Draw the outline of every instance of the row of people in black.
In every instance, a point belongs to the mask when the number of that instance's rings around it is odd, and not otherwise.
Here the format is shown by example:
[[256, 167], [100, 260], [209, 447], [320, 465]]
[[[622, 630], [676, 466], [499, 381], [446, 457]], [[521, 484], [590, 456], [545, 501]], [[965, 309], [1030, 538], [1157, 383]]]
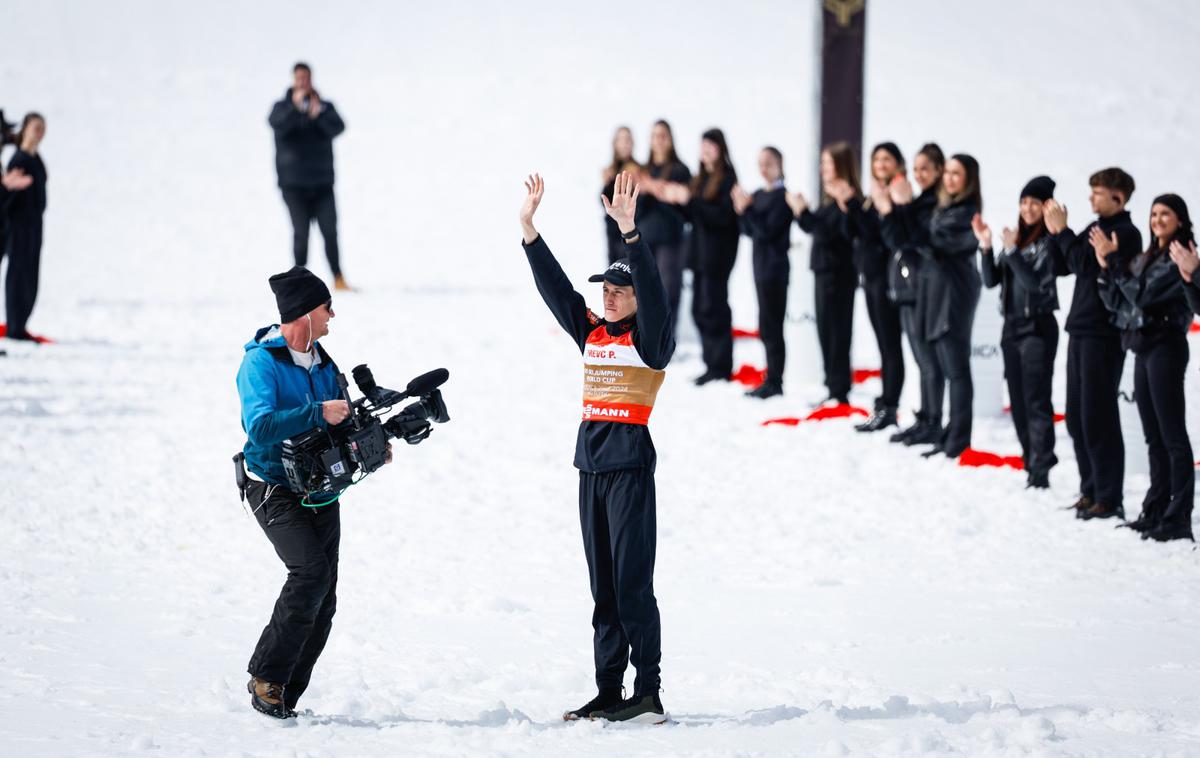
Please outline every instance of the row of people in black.
[[[1126, 209], [1136, 183], [1119, 167], [1097, 171], [1089, 180], [1094, 221], [1077, 234], [1069, 227], [1066, 208], [1054, 200], [1055, 181], [1038, 175], [1022, 188], [1015, 228], [1003, 228], [998, 247], [983, 217], [980, 166], [971, 155], [946, 157], [937, 144], [922, 145], [912, 164], [913, 189], [901, 149], [889, 141], [873, 147], [867, 187], [860, 183], [855, 152], [845, 143], [831, 144], [821, 151], [822, 194], [819, 205], [785, 189], [782, 153], [771, 146], [759, 152], [759, 169], [766, 186], [750, 195], [740, 188], [723, 133], [715, 128], [702, 134], [700, 169], [694, 177], [676, 156], [670, 125], [660, 120], [653, 128], [650, 158], [643, 167], [634, 161], [632, 134], [623, 126], [616, 134], [606, 182], [623, 170], [639, 174], [646, 199], [638, 206], [637, 225], [651, 246], [676, 311], [685, 263], [693, 272], [693, 315], [700, 335], [705, 369], [696, 384], [729, 379], [732, 372], [732, 328], [727, 288], [741, 233], [751, 237], [761, 336], [767, 355], [766, 382], [748, 394], [762, 399], [781, 394], [786, 351], [783, 336], [789, 273], [790, 228], [793, 221], [810, 236], [816, 319], [829, 402], [846, 403], [851, 385], [850, 352], [855, 292], [861, 286], [881, 357], [882, 392], [870, 417], [856, 428], [867, 433], [895, 426], [905, 370], [902, 342], [907, 339], [920, 375], [920, 407], [911, 426], [892, 435], [893, 443], [933, 445], [922, 455], [958, 457], [971, 445], [973, 388], [970, 365], [972, 327], [982, 287], [999, 287], [1003, 322], [1001, 345], [1013, 419], [1030, 488], [1047, 488], [1056, 457], [1051, 385], [1059, 339], [1057, 278], [1075, 275], [1074, 293], [1065, 326], [1068, 336], [1066, 420], [1081, 474], [1080, 497], [1071, 507], [1080, 519], [1123, 517], [1124, 449], [1119, 417], [1119, 386], [1127, 350], [1135, 355], [1135, 398], [1149, 450], [1151, 484], [1138, 519], [1122, 524], [1158, 541], [1192, 537], [1194, 462], [1185, 424], [1184, 379], [1188, 357], [1187, 333], [1194, 313], [1200, 314], [1200, 283], [1191, 280], [1200, 265], [1187, 206], [1177, 194], [1160, 195], [1153, 201], [1147, 247]], [[609, 229], [609, 259], [621, 254], [621, 238]], [[947, 393], [950, 413], [942, 417]]]
[[0, 152], [10, 142], [17, 147], [5, 170], [0, 171], [0, 260], [7, 258], [8, 266], [5, 284], [6, 337], [19, 340], [35, 340], [26, 328], [37, 296], [43, 229], [43, 216], [46, 206], [47, 171], [38, 150], [45, 133], [45, 119], [38, 113], [30, 112], [23, 118], [18, 131], [13, 132], [14, 124], [6, 123], [0, 110]]

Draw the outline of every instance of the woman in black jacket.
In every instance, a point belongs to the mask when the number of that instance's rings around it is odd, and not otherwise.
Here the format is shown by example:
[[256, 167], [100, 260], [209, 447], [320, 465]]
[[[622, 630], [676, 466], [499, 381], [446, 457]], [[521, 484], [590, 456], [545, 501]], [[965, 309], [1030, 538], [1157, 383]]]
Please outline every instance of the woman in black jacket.
[[823, 360], [826, 386], [829, 394], [824, 403], [846, 404], [851, 386], [850, 354], [856, 281], [849, 221], [845, 211], [848, 200], [861, 195], [856, 157], [852, 148], [845, 141], [828, 145], [821, 153], [820, 171], [823, 187], [821, 206], [813, 212], [801, 193], [788, 193], [787, 201], [801, 229], [812, 236], [810, 268], [814, 274], [816, 324]]
[[672, 326], [676, 324], [682, 288], [682, 276], [685, 265], [685, 239], [687, 216], [688, 188], [692, 179], [691, 172], [676, 154], [671, 127], [666, 120], [658, 120], [651, 130], [650, 154], [639, 178], [641, 193], [638, 204], [637, 223], [643, 239], [651, 249], [668, 295]]
[[738, 179], [730, 158], [725, 138], [721, 130], [714, 128], [703, 133], [701, 143], [701, 161], [699, 173], [691, 182], [689, 207], [693, 228], [694, 261], [693, 268], [693, 315], [702, 341], [702, 354], [706, 369], [695, 381], [698, 386], [717, 380], [728, 381], [732, 374], [733, 364], [732, 317], [728, 297], [728, 282], [736, 257], [739, 240], [738, 218], [733, 206], [731, 193]]
[[1139, 518], [1127, 525], [1154, 540], [1193, 539], [1191, 522], [1195, 477], [1193, 453], [1186, 427], [1184, 379], [1189, 355], [1187, 334], [1192, 318], [1179, 270], [1168, 251], [1172, 242], [1187, 245], [1195, 240], [1186, 202], [1176, 194], [1167, 194], [1154, 198], [1150, 218], [1151, 243], [1147, 250], [1125, 265], [1108, 257], [1119, 248], [1115, 233], [1107, 235], [1095, 228], [1089, 237], [1101, 269], [1100, 294], [1122, 336], [1122, 347], [1135, 353], [1135, 397], [1148, 448], [1151, 482]]
[[903, 176], [894, 177], [885, 193], [873, 188], [873, 199], [882, 219], [881, 234], [892, 253], [888, 269], [889, 295], [898, 306], [901, 324], [920, 373], [920, 407], [914, 424], [890, 437], [890, 441], [907, 445], [934, 444], [941, 440], [945, 381], [932, 344], [925, 338], [924, 315], [935, 271], [931, 265], [923, 264], [915, 240], [927, 236], [930, 218], [938, 202], [938, 195], [945, 164], [944, 154], [936, 143], [926, 143], [913, 160], [913, 177], [921, 194], [914, 199], [911, 186]]
[[18, 149], [7, 166], [10, 172], [19, 170], [32, 179], [26, 188], [13, 193], [8, 200], [8, 226], [6, 244], [6, 253], [9, 261], [5, 290], [7, 336], [12, 339], [34, 340], [27, 330], [27, 323], [33, 309], [37, 294], [43, 231], [43, 215], [46, 208], [47, 171], [38, 150], [45, 133], [45, 120], [40, 114], [31, 112], [25, 116], [17, 137]]
[[[614, 134], [612, 142], [612, 159], [602, 172], [604, 183], [602, 193], [611, 203], [613, 196], [615, 179], [621, 172], [640, 173], [640, 167], [633, 158], [634, 143], [631, 130], [625, 126], [620, 126]], [[616, 223], [606, 212], [604, 218], [605, 223], [609, 264], [626, 255], [626, 244], [622, 238]]]
[[1038, 176], [1028, 182], [1021, 192], [1019, 221], [1016, 230], [1005, 228], [1002, 234], [1004, 248], [999, 254], [993, 253], [991, 229], [978, 217], [973, 227], [980, 246], [982, 276], [985, 287], [1001, 287], [1001, 312], [1005, 319], [1000, 341], [1014, 427], [1021, 445], [1028, 487], [1044, 489], [1049, 487], [1049, 471], [1057, 462], [1054, 452], [1055, 436], [1051, 389], [1059, 332], [1054, 312], [1058, 307], [1056, 282], [1058, 257], [1054, 238], [1048, 234], [1043, 217], [1043, 204], [1053, 196], [1055, 182], [1047, 176]]
[[741, 231], [753, 240], [753, 270], [759, 309], [759, 330], [766, 354], [767, 369], [764, 384], [748, 392], [747, 396], [764, 399], [782, 394], [782, 378], [786, 354], [783, 330], [786, 313], [788, 283], [790, 272], [789, 254], [792, 213], [787, 203], [781, 151], [768, 145], [759, 154], [759, 167], [766, 186], [750, 196], [738, 184], [733, 191], [734, 208], [740, 217]]
[[925, 336], [933, 346], [937, 361], [949, 385], [950, 401], [950, 417], [940, 441], [924, 457], [942, 454], [955, 459], [970, 445], [973, 416], [973, 385], [970, 370], [971, 337], [975, 311], [980, 296], [981, 280], [975, 259], [979, 245], [972, 228], [972, 221], [982, 208], [979, 164], [973, 157], [965, 154], [955, 154], [946, 164], [937, 206], [932, 213], [927, 233], [918, 228], [918, 250], [930, 271], [928, 298], [923, 313]]
[[[873, 414], [855, 429], [864, 432], [877, 431], [897, 424], [896, 414], [905, 374], [900, 315], [897, 305], [889, 296], [887, 271], [891, 251], [882, 234], [882, 217], [873, 198], [863, 199], [855, 197], [846, 202], [854, 242], [854, 260], [866, 301], [868, 313], [881, 357], [882, 395], [876, 399]], [[873, 196], [880, 195], [893, 180], [904, 175], [905, 165], [902, 153], [894, 143], [885, 142], [873, 147], [871, 162], [871, 184]]]

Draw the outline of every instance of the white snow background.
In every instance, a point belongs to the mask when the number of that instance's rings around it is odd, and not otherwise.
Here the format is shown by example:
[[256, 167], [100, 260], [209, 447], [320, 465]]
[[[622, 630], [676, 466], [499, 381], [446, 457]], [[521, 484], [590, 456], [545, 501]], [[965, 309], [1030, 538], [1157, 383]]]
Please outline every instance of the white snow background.
[[[537, 224], [579, 287], [604, 261], [598, 177], [616, 124], [632, 125], [641, 157], [655, 117], [672, 120], [682, 157], [694, 167], [702, 129], [723, 126], [746, 187], [758, 187], [754, 156], [768, 142], [784, 150], [793, 188], [815, 190], [813, 3], [70, 3], [43, 0], [5, 5], [0, 80], [6, 113], [44, 112], [50, 181], [41, 295], [31, 326], [59, 340], [46, 348], [12, 343], [0, 364], [0, 756], [785, 755], [1200, 755], [1198, 555], [1191, 544], [1147, 544], [1109, 522], [1080, 524], [1063, 511], [1078, 487], [1070, 441], [1061, 425], [1051, 492], [1031, 495], [1017, 471], [964, 469], [854, 432], [847, 421], [763, 429], [764, 418], [801, 415], [821, 393], [804, 323], [808, 239], [796, 233], [788, 394], [763, 404], [743, 398], [739, 385], [696, 389], [697, 347], [683, 343], [651, 424], [659, 452], [657, 590], [663, 621], [663, 698], [676, 723], [654, 728], [562, 723], [560, 714], [593, 694], [589, 589], [579, 533], [572, 446], [579, 415], [580, 357], [539, 300], [518, 241], [522, 176], [537, 169], [548, 181]], [[445, 365], [451, 422], [349, 493], [344, 504], [338, 615], [299, 720], [277, 723], [248, 709], [244, 667], [285, 574], [268, 542], [237, 501], [229, 458], [242, 444], [234, 377], [245, 341], [276, 316], [266, 276], [290, 266], [290, 230], [275, 182], [268, 114], [299, 58], [313, 63], [315, 84], [349, 125], [336, 147], [343, 260], [356, 294], [338, 294], [328, 348], [344, 368], [367, 361], [385, 386]], [[1137, 178], [1132, 214], [1144, 230], [1152, 196], [1173, 190], [1200, 204], [1200, 169], [1194, 159], [1200, 8], [1177, 2], [871, 2], [868, 20], [866, 143], [893, 138], [910, 156], [928, 138], [981, 159], [987, 218], [996, 228], [1015, 221], [1018, 190], [1035, 173], [1052, 174], [1077, 229], [1087, 221], [1087, 175], [1120, 164]], [[977, 418], [975, 446], [1012, 455], [1019, 451], [1007, 417]], [[736, 324], [755, 325], [747, 241], [732, 283]], [[981, 303], [976, 343], [995, 342], [1000, 329], [991, 294]], [[860, 368], [877, 361], [861, 310], [855, 351]], [[1126, 480], [1127, 508], [1135, 515], [1147, 480], [1135, 471]], [[762, 365], [761, 347], [742, 339], [736, 362]], [[853, 399], [868, 406], [879, 383], [857, 387]], [[916, 371], [909, 371], [905, 410], [916, 401]], [[315, 230], [310, 260], [327, 274]], [[1063, 339], [1055, 395], [1061, 408]]]

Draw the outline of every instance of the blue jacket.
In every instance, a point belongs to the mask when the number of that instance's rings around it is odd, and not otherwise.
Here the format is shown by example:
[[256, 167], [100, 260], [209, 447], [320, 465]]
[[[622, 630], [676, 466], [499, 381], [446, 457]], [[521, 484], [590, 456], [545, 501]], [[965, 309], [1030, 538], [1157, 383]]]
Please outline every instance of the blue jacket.
[[336, 383], [337, 367], [318, 342], [313, 344], [322, 360], [307, 371], [294, 363], [285, 341], [275, 325], [258, 330], [254, 338], [245, 345], [245, 353], [237, 375], [237, 385], [241, 403], [241, 417], [247, 440], [243, 448], [248, 470], [268, 483], [288, 486], [281, 460], [282, 442], [316, 427], [325, 427], [321, 405], [324, 401], [337, 399], [341, 396]]

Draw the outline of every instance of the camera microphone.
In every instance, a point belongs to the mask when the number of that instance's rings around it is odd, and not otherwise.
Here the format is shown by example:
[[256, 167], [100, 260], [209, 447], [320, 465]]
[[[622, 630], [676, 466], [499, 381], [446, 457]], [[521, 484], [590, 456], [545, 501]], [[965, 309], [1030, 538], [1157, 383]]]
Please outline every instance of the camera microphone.
[[439, 368], [426, 373], [417, 377], [410, 381], [406, 388], [405, 393], [408, 396], [424, 395], [434, 390], [439, 387], [448, 380], [449, 374], [448, 370], [444, 368]]
[[366, 364], [361, 364], [352, 368], [352, 376], [361, 393], [368, 397], [373, 397], [378, 387], [374, 379], [371, 371]]

